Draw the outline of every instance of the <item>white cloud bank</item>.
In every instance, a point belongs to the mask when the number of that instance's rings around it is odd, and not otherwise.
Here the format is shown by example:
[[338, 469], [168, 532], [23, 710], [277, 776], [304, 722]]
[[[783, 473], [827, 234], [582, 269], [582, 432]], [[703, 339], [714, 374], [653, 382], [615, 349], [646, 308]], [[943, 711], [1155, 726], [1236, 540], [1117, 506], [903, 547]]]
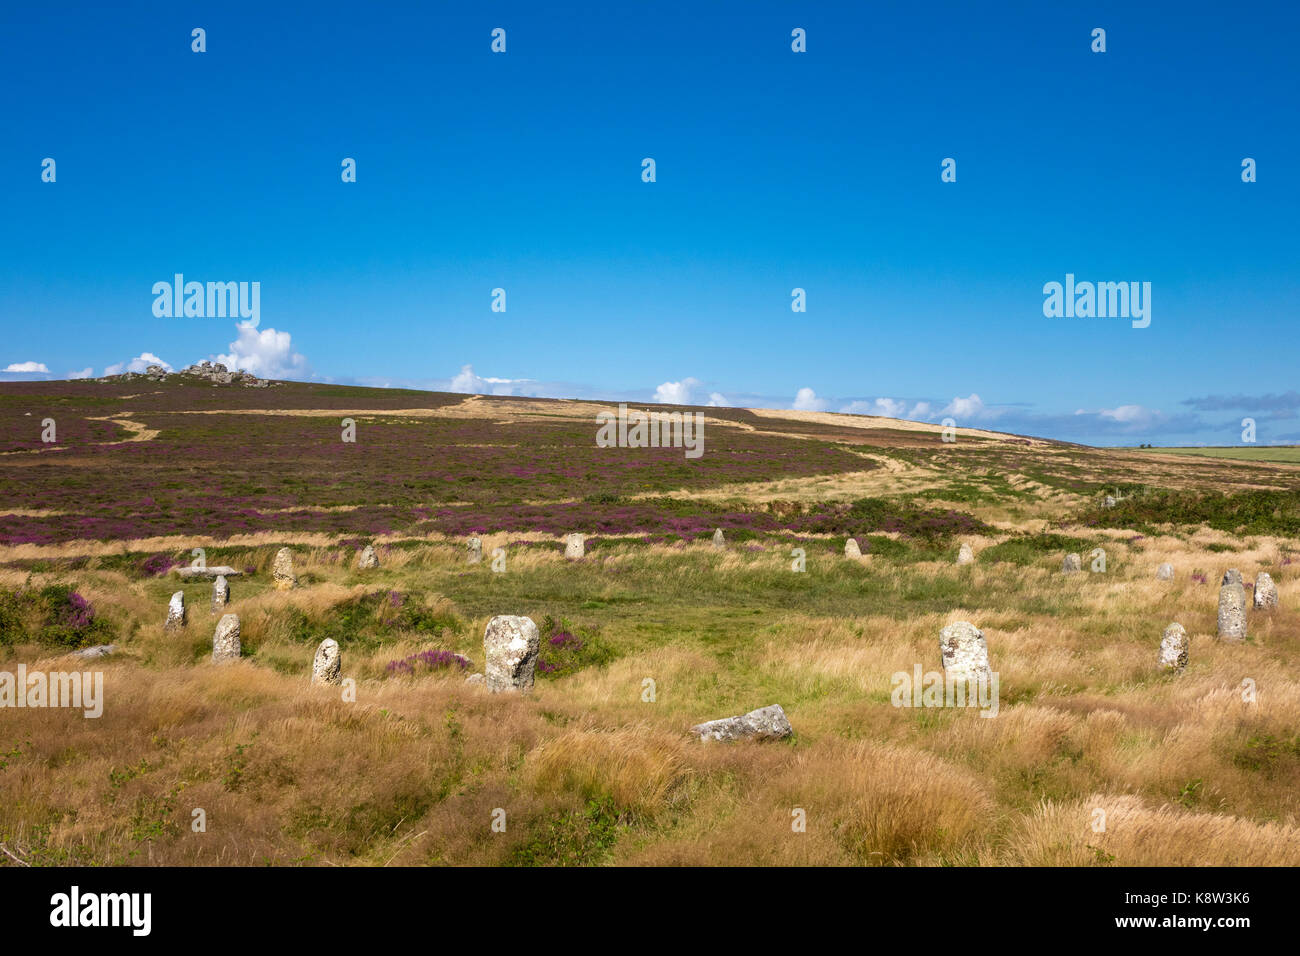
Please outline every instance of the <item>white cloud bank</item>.
[[107, 366], [104, 371], [104, 376], [122, 374], [127, 372], [144, 373], [149, 365], [160, 365], [168, 371], [173, 371], [173, 367], [152, 352], [146, 351], [134, 358]]
[[32, 361], [25, 361], [27, 362], [12, 363], [4, 369], [4, 373], [25, 374], [50, 374], [47, 366], [43, 363]]

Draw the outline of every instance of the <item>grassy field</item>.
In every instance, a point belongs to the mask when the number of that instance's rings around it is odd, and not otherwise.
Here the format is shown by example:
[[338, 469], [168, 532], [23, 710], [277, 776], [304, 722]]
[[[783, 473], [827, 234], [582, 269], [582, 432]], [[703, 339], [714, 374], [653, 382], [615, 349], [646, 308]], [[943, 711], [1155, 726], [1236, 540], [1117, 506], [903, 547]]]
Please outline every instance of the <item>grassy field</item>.
[[1220, 447], [1168, 447], [1147, 449], [1148, 452], [1200, 456], [1250, 461], [1279, 462], [1300, 464], [1300, 446], [1222, 446]]
[[[1186, 458], [976, 434], [941, 443], [938, 432], [882, 420], [709, 409], [704, 458], [593, 447], [595, 405], [296, 385], [259, 390], [58, 383], [5, 387], [0, 397], [0, 501], [0, 670], [103, 670], [103, 717], [62, 709], [0, 709], [0, 864], [546, 865], [729, 864], [1193, 866], [1300, 865], [1300, 469], [1283, 462]], [[982, 628], [1001, 687], [996, 718], [969, 708], [893, 706], [893, 674], [940, 670], [939, 629], [961, 619]], [[543, 631], [537, 686], [530, 695], [490, 695], [465, 677], [483, 669], [483, 629], [494, 614], [528, 614]], [[246, 573], [231, 580], [232, 607], [242, 620], [243, 661], [211, 665], [210, 585], [174, 576], [193, 548]], [[1217, 581], [1228, 566], [1274, 577], [1281, 606], [1249, 614], [1249, 640], [1233, 645], [1216, 640]], [[783, 706], [796, 733], [782, 742], [699, 743], [689, 726], [776, 703]], [[307, 683], [313, 654], [323, 638], [337, 639], [356, 697]], [[1155, 666], [1162, 630], [1175, 620], [1191, 635], [1189, 666], [1177, 676]], [[269, 564], [280, 546], [294, 549], [299, 588], [273, 590]], [[466, 563], [465, 535], [505, 552], [505, 571]], [[167, 600], [179, 588], [190, 610], [182, 630], [164, 631]], [[65, 656], [78, 647], [113, 642], [118, 653], [90, 664]], [[583, 560], [562, 557], [566, 531], [592, 534]], [[447, 666], [400, 665], [430, 648], [449, 651]], [[39, 421], [59, 421], [62, 446], [40, 447]], [[340, 417], [358, 420], [358, 444], [339, 447]], [[357, 551], [373, 541], [382, 566], [358, 571]], [[1065, 552], [1084, 555], [1084, 574], [1060, 574]], [[973, 565], [954, 563], [961, 542], [975, 549]], [[843, 556], [847, 535], [861, 543], [862, 559]], [[1095, 548], [1105, 550], [1105, 571], [1088, 571]], [[719, 525], [729, 537], [725, 550], [708, 544]], [[1173, 581], [1155, 579], [1160, 562], [1175, 566]]]

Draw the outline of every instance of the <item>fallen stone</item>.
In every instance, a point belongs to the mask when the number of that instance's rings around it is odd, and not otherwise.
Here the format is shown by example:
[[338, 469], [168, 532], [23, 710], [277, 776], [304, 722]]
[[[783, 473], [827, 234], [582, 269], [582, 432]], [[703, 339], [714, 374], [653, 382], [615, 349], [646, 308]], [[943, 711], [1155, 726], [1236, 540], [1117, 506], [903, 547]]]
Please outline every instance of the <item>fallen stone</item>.
[[475, 673], [468, 676], [465, 681], [467, 684], [482, 685], [485, 683], [485, 676], [481, 673]]
[[316, 685], [338, 685], [341, 680], [341, 660], [340, 647], [334, 639], [325, 639], [319, 646], [313, 661], [311, 684]]
[[1189, 641], [1184, 628], [1181, 624], [1175, 622], [1170, 624], [1165, 630], [1161, 641], [1159, 655], [1159, 666], [1167, 670], [1183, 671], [1187, 665]]
[[689, 728], [691, 733], [699, 736], [701, 740], [730, 741], [745, 739], [776, 740], [791, 736], [793, 730], [781, 706], [775, 704], [754, 710], [743, 715], [709, 721]]
[[178, 576], [184, 579], [214, 580], [219, 577], [231, 577], [240, 576], [242, 572], [228, 566], [212, 566], [203, 568], [185, 567], [175, 569]]
[[241, 654], [240, 631], [240, 619], [236, 614], [227, 613], [220, 619], [214, 632], [212, 657], [213, 663], [225, 663], [238, 660]]
[[844, 553], [845, 557], [855, 559], [861, 557], [860, 547], [854, 538], [848, 538], [845, 544]]
[[361, 553], [358, 562], [358, 569], [362, 570], [375, 569], [379, 567], [379, 561], [375, 550], [372, 544], [367, 544]]
[[572, 533], [567, 536], [565, 540], [565, 549], [564, 556], [568, 559], [580, 559], [584, 557], [585, 553], [585, 536], [580, 533]]
[[491, 618], [485, 630], [484, 642], [485, 660], [485, 678], [487, 689], [492, 693], [529, 691], [533, 686], [536, 660], [540, 647], [540, 636], [536, 624], [526, 616], [501, 615]]
[[940, 634], [941, 660], [945, 673], [959, 679], [991, 679], [986, 640], [984, 634], [969, 622], [959, 621], [942, 628]]
[[292, 551], [285, 547], [276, 552], [272, 567], [272, 579], [274, 587], [278, 590], [288, 590], [296, 587], [297, 581], [293, 565]]
[[1172, 564], [1168, 563], [1163, 563], [1158, 567], [1156, 575], [1159, 580], [1172, 580], [1174, 577], [1174, 570]]
[[1276, 586], [1268, 572], [1259, 572], [1254, 589], [1254, 597], [1253, 601], [1255, 609], [1269, 609], [1278, 607], [1278, 592]]
[[90, 659], [108, 656], [116, 652], [116, 645], [112, 644], [106, 645], [99, 645], [79, 650], [73, 653], [75, 657], [83, 659]]
[[1072, 573], [1081, 571], [1081, 559], [1078, 553], [1070, 553], [1065, 556], [1062, 567], [1062, 573]]
[[176, 591], [170, 599], [164, 629], [168, 631], [175, 630], [184, 626], [185, 618], [184, 591]]
[[1241, 583], [1225, 583], [1220, 590], [1218, 613], [1218, 635], [1221, 640], [1236, 643], [1243, 641], [1247, 635], [1246, 606], [1245, 589]]

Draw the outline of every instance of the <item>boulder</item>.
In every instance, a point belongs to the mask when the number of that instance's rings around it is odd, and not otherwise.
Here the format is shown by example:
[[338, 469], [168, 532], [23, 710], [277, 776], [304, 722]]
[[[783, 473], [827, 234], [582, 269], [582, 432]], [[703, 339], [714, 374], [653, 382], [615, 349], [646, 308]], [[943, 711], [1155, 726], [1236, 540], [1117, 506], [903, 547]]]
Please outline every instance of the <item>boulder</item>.
[[743, 715], [709, 721], [692, 727], [690, 731], [702, 740], [731, 741], [746, 739], [773, 740], [791, 736], [793, 730], [781, 706], [776, 704], [760, 708]]
[[1166, 562], [1159, 565], [1156, 574], [1158, 580], [1172, 580], [1174, 577], [1174, 570], [1172, 564]]

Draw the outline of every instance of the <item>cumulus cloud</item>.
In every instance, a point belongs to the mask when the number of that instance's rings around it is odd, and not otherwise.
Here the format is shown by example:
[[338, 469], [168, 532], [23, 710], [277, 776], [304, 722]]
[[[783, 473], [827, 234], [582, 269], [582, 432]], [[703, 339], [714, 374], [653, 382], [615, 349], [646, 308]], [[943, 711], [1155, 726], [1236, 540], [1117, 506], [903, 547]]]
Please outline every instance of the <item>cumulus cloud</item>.
[[277, 379], [302, 377], [309, 373], [310, 368], [304, 355], [292, 351], [291, 333], [272, 328], [260, 329], [248, 323], [237, 324], [238, 336], [237, 340], [229, 344], [230, 352], [216, 356], [215, 361], [232, 370], [243, 370], [259, 377]]
[[67, 373], [67, 379], [71, 380], [85, 379], [93, 377], [93, 367], [87, 367], [79, 371], [71, 371]]
[[25, 361], [27, 362], [12, 363], [5, 368], [4, 372], [8, 373], [25, 374], [31, 374], [35, 373], [46, 374], [50, 373], [47, 367], [44, 363], [32, 361]]
[[143, 373], [149, 365], [158, 365], [164, 367], [168, 372], [173, 371], [172, 366], [151, 352], [145, 351], [135, 358], [107, 366], [104, 371], [104, 375], [115, 375], [127, 372]]
[[481, 377], [474, 372], [472, 364], [462, 365], [459, 373], [451, 379], [448, 388], [450, 392], [474, 394], [513, 395], [516, 387], [528, 383], [528, 379], [513, 379], [494, 377]]
[[797, 392], [792, 406], [793, 410], [816, 411], [824, 411], [827, 407], [827, 402], [817, 397], [814, 390], [809, 387], [801, 387]]
[[653, 400], [658, 403], [683, 405], [691, 403], [692, 390], [701, 384], [698, 380], [689, 377], [677, 382], [664, 382], [656, 388]]
[[878, 397], [874, 401], [854, 400], [840, 409], [840, 413], [878, 416], [896, 418], [903, 418], [907, 407], [906, 402], [886, 397]]
[[973, 393], [966, 398], [956, 397], [942, 410], [941, 414], [952, 417], [959, 420], [964, 419], [972, 419], [986, 416], [987, 409], [979, 395]]
[[706, 407], [730, 407], [728, 400], [721, 394], [715, 391], [710, 393], [709, 400]]

